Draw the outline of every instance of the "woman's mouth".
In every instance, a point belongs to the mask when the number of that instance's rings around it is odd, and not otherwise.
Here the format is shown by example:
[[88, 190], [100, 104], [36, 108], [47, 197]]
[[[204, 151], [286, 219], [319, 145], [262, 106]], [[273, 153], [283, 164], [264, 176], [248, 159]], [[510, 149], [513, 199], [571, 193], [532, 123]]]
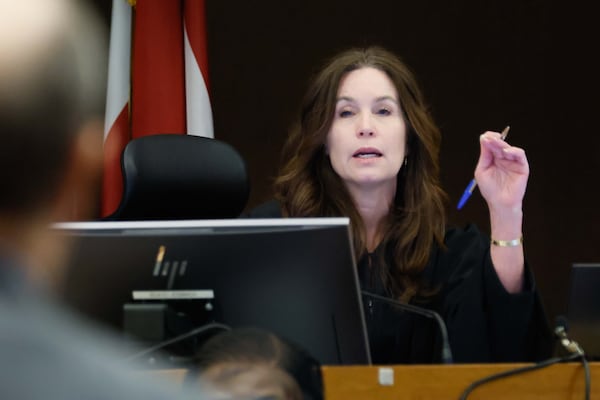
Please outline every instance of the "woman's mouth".
[[354, 158], [366, 159], [370, 158], [374, 158], [381, 157], [382, 153], [378, 150], [374, 148], [361, 148], [356, 151], [353, 155]]

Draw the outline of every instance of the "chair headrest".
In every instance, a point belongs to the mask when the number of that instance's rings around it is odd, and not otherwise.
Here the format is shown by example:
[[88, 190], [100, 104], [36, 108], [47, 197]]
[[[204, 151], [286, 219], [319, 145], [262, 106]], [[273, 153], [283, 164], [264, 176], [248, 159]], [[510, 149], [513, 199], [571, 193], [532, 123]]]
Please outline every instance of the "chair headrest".
[[189, 135], [169, 134], [148, 135], [133, 140], [126, 145], [121, 159], [124, 179], [124, 187], [122, 200], [116, 212], [106, 219], [115, 220], [205, 219], [238, 217], [245, 207], [249, 193], [249, 185], [245, 162], [236, 150], [224, 142], [214, 139]]

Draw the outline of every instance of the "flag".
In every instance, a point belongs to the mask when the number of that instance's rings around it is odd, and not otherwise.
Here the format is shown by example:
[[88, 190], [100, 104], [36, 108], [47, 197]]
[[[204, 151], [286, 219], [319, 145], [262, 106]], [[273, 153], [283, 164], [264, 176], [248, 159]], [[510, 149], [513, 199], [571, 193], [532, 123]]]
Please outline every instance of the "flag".
[[204, 0], [139, 0], [135, 1], [113, 0], [109, 61], [109, 69], [104, 147], [105, 155], [102, 210], [102, 216], [107, 216], [116, 210], [122, 196], [123, 188], [120, 160], [122, 152], [129, 140], [148, 135], [165, 133], [178, 134], [192, 134], [214, 138], [210, 101], [208, 93], [208, 71], [204, 8]]
[[204, 0], [184, 0], [184, 44], [185, 64], [187, 132], [194, 135], [214, 137], [213, 126], [208, 87], [208, 68], [206, 30], [204, 7]]
[[124, 0], [113, 0], [111, 23], [106, 107], [105, 112], [104, 139], [104, 154], [102, 198], [102, 216], [106, 216], [115, 211], [120, 201], [123, 190], [120, 156], [126, 144], [130, 140], [129, 106], [130, 87], [131, 11], [130, 5]]

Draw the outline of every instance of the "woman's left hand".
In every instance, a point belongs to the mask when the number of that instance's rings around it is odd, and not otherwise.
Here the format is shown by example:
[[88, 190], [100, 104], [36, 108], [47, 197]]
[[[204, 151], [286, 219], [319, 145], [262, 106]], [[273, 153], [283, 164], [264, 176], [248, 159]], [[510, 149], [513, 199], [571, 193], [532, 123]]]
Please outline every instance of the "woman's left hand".
[[510, 145], [501, 139], [500, 133], [488, 131], [480, 136], [480, 157], [475, 172], [475, 177], [479, 190], [486, 201], [490, 210], [520, 210], [525, 192], [529, 174], [529, 165], [524, 150]]
[[[480, 192], [487, 202], [490, 216], [491, 237], [497, 240], [514, 240], [522, 237], [522, 203], [525, 192], [529, 174], [529, 165], [523, 149], [511, 146], [501, 139], [501, 135], [496, 132], [486, 132], [480, 138], [481, 150], [480, 157], [475, 172], [475, 176]], [[524, 279], [524, 256], [522, 244], [512, 247], [504, 247], [492, 245], [490, 252], [491, 258], [498, 276], [506, 290], [510, 293], [517, 293], [522, 290]]]

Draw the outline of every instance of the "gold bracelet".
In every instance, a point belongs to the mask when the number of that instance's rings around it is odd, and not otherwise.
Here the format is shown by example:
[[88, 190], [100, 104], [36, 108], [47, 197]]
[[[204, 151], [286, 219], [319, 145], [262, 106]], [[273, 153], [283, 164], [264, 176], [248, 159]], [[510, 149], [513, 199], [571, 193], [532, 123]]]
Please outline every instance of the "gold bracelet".
[[503, 247], [515, 247], [521, 245], [523, 242], [523, 236], [522, 236], [517, 239], [509, 240], [497, 240], [492, 238], [491, 240], [491, 244], [496, 246]]

